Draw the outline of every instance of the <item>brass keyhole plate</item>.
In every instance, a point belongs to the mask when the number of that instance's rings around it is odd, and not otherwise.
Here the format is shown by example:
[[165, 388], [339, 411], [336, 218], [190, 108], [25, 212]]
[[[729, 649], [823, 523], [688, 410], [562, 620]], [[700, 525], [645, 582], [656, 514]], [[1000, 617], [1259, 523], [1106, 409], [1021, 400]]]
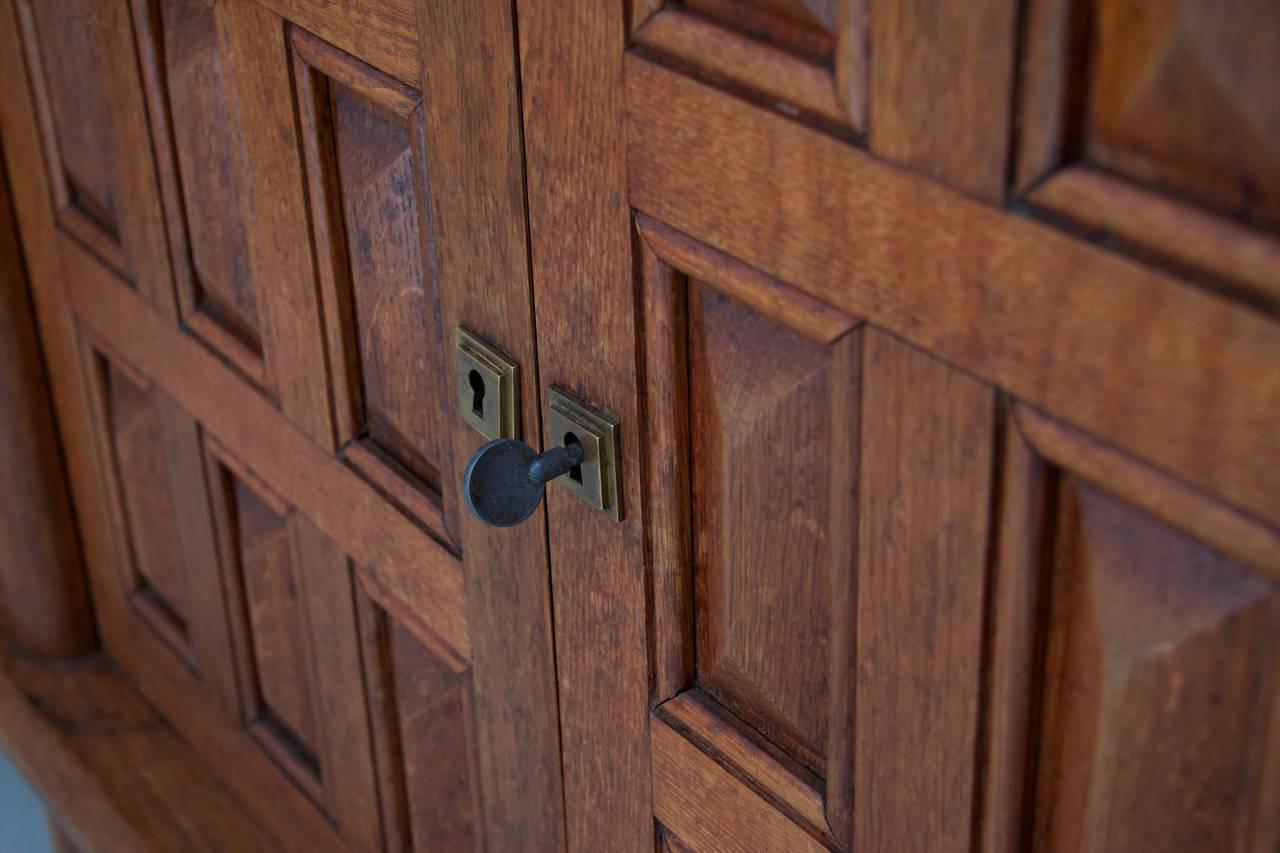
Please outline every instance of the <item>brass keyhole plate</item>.
[[455, 367], [458, 411], [463, 420], [488, 439], [520, 438], [520, 431], [518, 400], [518, 366], [494, 347], [465, 328], [459, 327], [456, 332]]
[[569, 491], [592, 506], [604, 512], [617, 521], [623, 519], [619, 478], [618, 422], [607, 415], [588, 406], [559, 387], [553, 385], [549, 390], [549, 409], [546, 438], [549, 446], [563, 445], [574, 437], [584, 450], [582, 462], [571, 474], [553, 480], [552, 485]]

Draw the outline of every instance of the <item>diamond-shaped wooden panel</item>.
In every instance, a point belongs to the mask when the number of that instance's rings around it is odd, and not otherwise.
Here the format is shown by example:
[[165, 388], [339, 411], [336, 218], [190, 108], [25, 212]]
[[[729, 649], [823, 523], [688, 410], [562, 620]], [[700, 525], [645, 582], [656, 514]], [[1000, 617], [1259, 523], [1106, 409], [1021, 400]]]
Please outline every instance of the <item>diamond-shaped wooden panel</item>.
[[1265, 822], [1253, 823], [1268, 805], [1265, 734], [1276, 707], [1275, 637], [1280, 624], [1280, 598], [1273, 580], [1074, 478], [1066, 478], [1061, 491], [1036, 802], [1036, 850], [1238, 850], [1265, 835]]
[[1280, 224], [1280, 6], [1270, 0], [1241, 0], [1232, 4], [1202, 0], [1099, 0], [1092, 11], [1091, 76], [1083, 154], [1090, 162], [1186, 195], [1203, 204], [1259, 224]]

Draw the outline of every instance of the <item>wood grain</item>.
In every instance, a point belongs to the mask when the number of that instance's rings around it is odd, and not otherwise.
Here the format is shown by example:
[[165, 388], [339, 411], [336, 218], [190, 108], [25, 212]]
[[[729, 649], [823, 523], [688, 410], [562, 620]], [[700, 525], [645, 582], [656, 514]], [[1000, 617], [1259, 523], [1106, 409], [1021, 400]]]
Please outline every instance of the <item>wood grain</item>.
[[[509, 3], [486, 0], [464, 15], [434, 0], [419, 0], [418, 9], [420, 76], [425, 102], [419, 158], [429, 164], [429, 278], [439, 283], [442, 323], [448, 341], [458, 326], [465, 326], [503, 350], [520, 368], [519, 404], [527, 442], [539, 446], [539, 387], [547, 382], [536, 357], [525, 208], [525, 178], [515, 49], [515, 8]], [[466, 580], [466, 612], [472, 637], [472, 675], [481, 813], [486, 845], [493, 849], [562, 850], [566, 840], [547, 541], [543, 511], [520, 526], [500, 530], [486, 526], [469, 513], [460, 513], [458, 532]], [[448, 442], [453, 454], [444, 478], [459, 484], [466, 464], [483, 441], [450, 407]]]
[[6, 635], [29, 654], [50, 658], [74, 656], [92, 650], [96, 639], [58, 437], [8, 185], [4, 170], [0, 167], [0, 411], [5, 413], [0, 425], [0, 612]]
[[549, 490], [547, 512], [555, 609], [555, 639], [568, 845], [572, 850], [650, 849], [654, 842], [649, 776], [636, 768], [647, 768], [649, 675], [643, 535], [646, 509], [641, 503], [641, 450], [647, 438], [639, 407], [640, 378], [631, 221], [627, 197], [622, 55], [627, 31], [625, 4], [550, 0], [518, 0], [519, 42], [532, 274], [536, 300], [539, 384], [544, 389], [556, 384], [620, 421], [620, 492], [624, 520], [620, 525], [563, 490]]
[[975, 754], [981, 682], [982, 632], [993, 453], [994, 395], [989, 387], [881, 333], [870, 332], [863, 345], [862, 454], [858, 540], [856, 716], [853, 763], [853, 837], [847, 842], [855, 850], [967, 850], [971, 844]]
[[342, 0], [336, 3], [325, 0], [258, 0], [278, 14], [374, 67], [409, 85], [416, 86], [420, 84], [416, 11], [413, 0]]
[[259, 306], [266, 342], [267, 368], [280, 409], [316, 443], [332, 449], [335, 445], [325, 362], [322, 316], [309, 232], [304, 174], [293, 100], [284, 21], [254, 0], [231, 0], [222, 4], [221, 37], [232, 97], [232, 113], [238, 126], [257, 130], [243, 136], [247, 197], [244, 212], [251, 276], [264, 285]]
[[688, 451], [689, 436], [687, 283], [681, 274], [664, 263], [646, 243], [640, 247], [643, 300], [645, 396], [643, 414], [649, 432], [645, 464], [646, 506], [650, 507], [650, 522], [646, 530], [646, 559], [651, 571], [653, 624], [651, 638], [654, 704], [670, 699], [693, 682], [695, 666], [691, 520], [691, 494]]
[[1012, 853], [1026, 849], [1037, 727], [1045, 593], [1049, 578], [1045, 565], [1052, 529], [1054, 475], [1022, 434], [1011, 411], [1001, 412], [1003, 444], [996, 507], [994, 563], [988, 593], [988, 662], [984, 685], [985, 699], [979, 757], [982, 783], [975, 816], [979, 823], [975, 847], [985, 853]]
[[1179, 280], [1019, 217], [968, 201], [927, 181], [885, 166], [823, 135], [631, 57], [628, 61], [630, 199], [640, 210], [825, 302], [879, 325], [1142, 459], [1162, 467], [1204, 491], [1273, 523], [1280, 519], [1280, 455], [1280, 435], [1270, 426], [1280, 418], [1280, 340], [1275, 322]]
[[1011, 127], [1010, 102], [1013, 94], [1016, 3], [1010, 0], [928, 2], [924, 1], [869, 0], [870, 57], [869, 78], [869, 143], [872, 151], [984, 200], [997, 201], [1003, 196]]

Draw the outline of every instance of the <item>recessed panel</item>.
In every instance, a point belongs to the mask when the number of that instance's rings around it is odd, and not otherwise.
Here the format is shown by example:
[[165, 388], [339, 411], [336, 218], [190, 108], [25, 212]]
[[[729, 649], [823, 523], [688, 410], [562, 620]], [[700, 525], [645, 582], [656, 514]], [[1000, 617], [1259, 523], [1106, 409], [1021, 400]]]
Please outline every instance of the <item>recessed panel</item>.
[[1274, 805], [1263, 800], [1266, 732], [1275, 715], [1277, 683], [1275, 643], [1280, 627], [1280, 596], [1273, 582], [1128, 505], [1074, 479], [1066, 477], [1060, 491], [1035, 828], [1038, 850], [1244, 850], [1254, 817]]
[[689, 286], [689, 390], [698, 681], [711, 695], [810, 765], [820, 769], [827, 736], [829, 703], [827, 688], [832, 597], [828, 540], [831, 524], [857, 525], [854, 517], [832, 518], [829, 513], [832, 393], [830, 347], [807, 339], [715, 289], [692, 282]]
[[260, 350], [260, 324], [257, 301], [251, 280], [237, 140], [237, 127], [228, 101], [231, 92], [220, 47], [215, 7], [206, 0], [163, 0], [159, 3], [167, 94], [180, 179], [191, 272], [189, 308], [202, 311], [255, 352]]

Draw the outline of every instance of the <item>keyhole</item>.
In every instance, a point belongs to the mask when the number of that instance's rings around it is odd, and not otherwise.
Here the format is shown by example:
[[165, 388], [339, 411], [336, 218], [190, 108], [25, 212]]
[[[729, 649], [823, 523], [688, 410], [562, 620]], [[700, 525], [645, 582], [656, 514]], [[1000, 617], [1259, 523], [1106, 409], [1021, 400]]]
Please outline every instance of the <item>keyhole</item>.
[[484, 414], [484, 398], [486, 390], [483, 378], [477, 370], [472, 369], [469, 373], [468, 378], [473, 394], [473, 414], [483, 420]]
[[[568, 474], [569, 478], [578, 484], [582, 484], [583, 480], [581, 464], [572, 467]], [[574, 433], [570, 432], [565, 434], [562, 442], [564, 446], [575, 445], [580, 445], [580, 440]]]

